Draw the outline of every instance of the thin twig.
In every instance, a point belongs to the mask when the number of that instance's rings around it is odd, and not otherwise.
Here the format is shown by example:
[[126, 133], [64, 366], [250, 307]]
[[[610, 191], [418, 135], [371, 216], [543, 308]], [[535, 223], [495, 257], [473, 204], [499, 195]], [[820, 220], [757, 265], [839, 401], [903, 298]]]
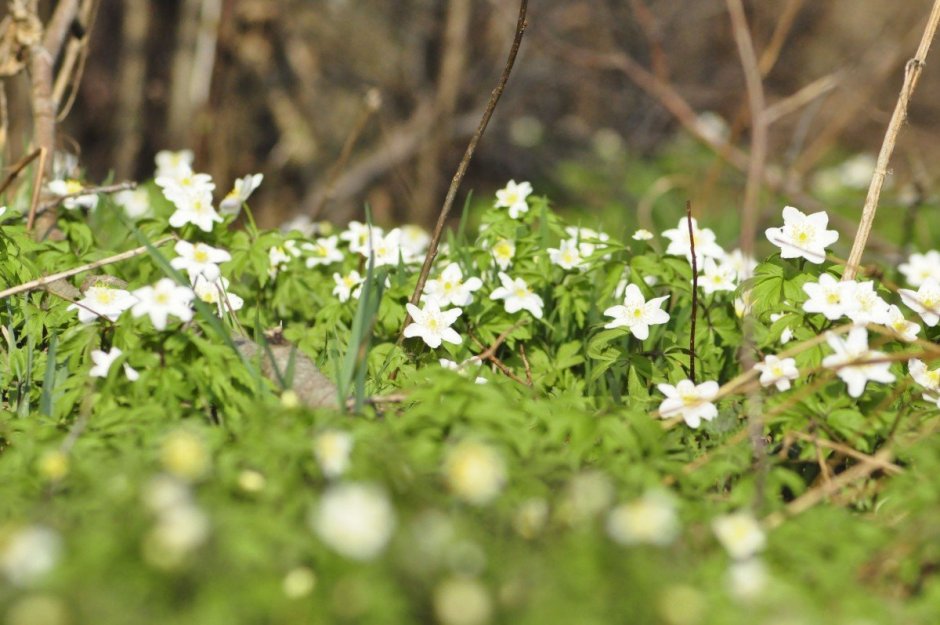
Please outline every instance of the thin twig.
[[41, 148], [37, 148], [22, 158], [15, 164], [10, 172], [0, 185], [0, 195], [8, 189], [8, 188], [24, 169], [35, 159], [41, 154]]
[[879, 464], [881, 469], [890, 474], [899, 474], [904, 472], [904, 469], [893, 462], [880, 460], [873, 456], [865, 454], [847, 445], [798, 431], [788, 432], [788, 436], [811, 443], [818, 447], [824, 447], [835, 451], [863, 462]]
[[40, 197], [42, 191], [47, 159], [49, 155], [45, 147], [39, 147], [39, 161], [34, 180], [34, 185], [26, 227], [27, 232], [32, 231], [36, 216]]
[[520, 343], [519, 348], [520, 356], [523, 362], [525, 370], [527, 383], [530, 386], [532, 386], [533, 382], [531, 367], [526, 354], [524, 343]]
[[92, 270], [145, 254], [149, 251], [150, 247], [158, 247], [168, 242], [178, 240], [174, 234], [163, 238], [149, 245], [142, 246], [68, 270], [40, 278], [0, 291], [0, 299], [42, 287], [58, 280], [66, 279], [84, 272]]
[[692, 272], [692, 294], [691, 327], [689, 343], [689, 352], [690, 356], [689, 373], [690, 380], [695, 384], [695, 360], [696, 356], [695, 345], [696, 321], [698, 301], [698, 270], [695, 249], [695, 240], [692, 213], [691, 201], [687, 200], [686, 207], [687, 224], [689, 232], [690, 249]]
[[[447, 193], [430, 242], [426, 257], [422, 266], [415, 289], [410, 301], [414, 305], [418, 304], [437, 252], [446, 222], [455, 200], [457, 191], [468, 168], [473, 155], [500, 98], [510, 75], [527, 26], [526, 16], [528, 0], [521, 1], [515, 34], [507, 62], [498, 83], [492, 93], [477, 130], [471, 139], [469, 144], [453, 178]], [[404, 330], [411, 321], [410, 315], [406, 314], [399, 335], [398, 343], [404, 340]]]
[[888, 166], [901, 128], [907, 117], [908, 105], [925, 66], [926, 57], [940, 21], [940, 0], [935, 0], [915, 57], [906, 63], [904, 82], [881, 147], [866, 199], [858, 228], [843, 276], [843, 280], [850, 280], [854, 278], [868, 239], [876, 213], [882, 187], [887, 176]]
[[37, 211], [40, 213], [58, 205], [64, 200], [83, 196], [87, 195], [115, 193], [123, 191], [136, 189], [138, 183], [134, 181], [126, 181], [124, 182], [103, 186], [85, 187], [79, 191], [62, 195], [56, 195], [53, 199], [42, 204]]

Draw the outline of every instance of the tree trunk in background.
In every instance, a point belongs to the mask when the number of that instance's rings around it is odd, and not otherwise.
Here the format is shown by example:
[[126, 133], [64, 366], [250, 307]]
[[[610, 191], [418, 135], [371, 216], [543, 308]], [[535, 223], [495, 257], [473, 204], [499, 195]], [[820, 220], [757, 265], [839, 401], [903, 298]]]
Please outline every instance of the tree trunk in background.
[[117, 90], [116, 134], [112, 160], [118, 180], [131, 179], [136, 173], [136, 163], [143, 141], [142, 113], [146, 79], [146, 45], [151, 16], [148, 0], [125, 0], [122, 30], [121, 61]]

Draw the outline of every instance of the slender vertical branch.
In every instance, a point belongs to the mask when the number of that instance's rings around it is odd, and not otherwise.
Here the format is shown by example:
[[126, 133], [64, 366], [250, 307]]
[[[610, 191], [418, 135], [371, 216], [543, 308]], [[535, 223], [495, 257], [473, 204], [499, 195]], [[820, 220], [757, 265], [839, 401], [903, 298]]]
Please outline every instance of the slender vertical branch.
[[[420, 272], [415, 290], [409, 301], [416, 306], [420, 298], [438, 250], [444, 227], [455, 200], [456, 194], [479, 142], [486, 128], [505, 87], [511, 72], [527, 26], [526, 16], [528, 0], [521, 1], [515, 34], [507, 62], [498, 83], [491, 95], [479, 125], [470, 142], [452, 180], [447, 193], [430, 242], [428, 251]], [[411, 320], [410, 315], [406, 314], [398, 341], [402, 341], [404, 337], [403, 332]]]
[[726, 0], [732, 24], [732, 28], [745, 78], [751, 121], [751, 149], [747, 172], [747, 181], [742, 212], [740, 246], [745, 257], [754, 257], [754, 244], [757, 224], [759, 196], [767, 154], [767, 124], [764, 114], [765, 100], [760, 69], [747, 22], [742, 0]]
[[686, 207], [687, 224], [689, 232], [690, 249], [692, 272], [692, 301], [691, 322], [689, 350], [690, 355], [689, 376], [693, 384], [695, 384], [695, 360], [696, 356], [695, 345], [696, 323], [698, 300], [698, 269], [695, 248], [695, 240], [692, 216], [691, 201], [687, 200]]
[[906, 119], [909, 103], [925, 65], [926, 57], [940, 21], [940, 0], [935, 0], [918, 48], [915, 57], [906, 64], [904, 82], [882, 144], [863, 209], [862, 215], [843, 276], [844, 281], [854, 279], [872, 227], [889, 163], [902, 125]]

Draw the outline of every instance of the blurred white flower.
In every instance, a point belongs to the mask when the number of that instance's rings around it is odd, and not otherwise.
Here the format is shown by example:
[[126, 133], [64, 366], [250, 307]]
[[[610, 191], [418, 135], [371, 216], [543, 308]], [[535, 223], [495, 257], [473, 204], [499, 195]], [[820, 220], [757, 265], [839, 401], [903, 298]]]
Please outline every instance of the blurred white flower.
[[638, 286], [631, 283], [626, 286], [624, 296], [624, 303], [606, 309], [603, 314], [614, 319], [603, 326], [608, 329], [626, 326], [637, 339], [644, 340], [649, 337], [649, 325], [658, 325], [666, 323], [670, 318], [667, 312], [661, 309], [662, 305], [670, 297], [667, 295], [646, 301]]
[[32, 585], [54, 568], [60, 557], [62, 541], [58, 533], [44, 526], [32, 525], [11, 532], [5, 535], [0, 534], [0, 570], [12, 585], [20, 587]]
[[652, 240], [654, 237], [653, 233], [643, 228], [636, 230], [632, 236], [633, 240], [641, 241], [645, 241]]
[[439, 622], [443, 625], [483, 625], [490, 620], [492, 612], [492, 603], [486, 588], [476, 579], [469, 577], [453, 577], [442, 582], [435, 588], [433, 601], [435, 614]]
[[327, 546], [346, 557], [357, 560], [370, 560], [381, 554], [392, 535], [395, 524], [395, 515], [392, 506], [384, 492], [377, 486], [361, 483], [346, 483], [329, 487], [316, 507], [312, 509], [309, 520], [310, 527]]
[[244, 301], [241, 297], [229, 291], [229, 280], [221, 276], [211, 282], [202, 276], [197, 276], [193, 289], [196, 296], [202, 301], [213, 306], [218, 316], [223, 316], [227, 313], [238, 311], [243, 307]]
[[[716, 242], [716, 237], [713, 231], [707, 228], [699, 228], [695, 218], [691, 218], [692, 232], [694, 243], [697, 266], [702, 266], [705, 258], [709, 257], [720, 259], [724, 257], [725, 252]], [[689, 222], [687, 217], [682, 217], [676, 228], [664, 231], [661, 235], [670, 241], [664, 254], [684, 256], [691, 262], [692, 256], [691, 250], [692, 244], [689, 229]]]
[[455, 263], [449, 263], [442, 272], [440, 278], [427, 281], [422, 297], [423, 300], [435, 300], [439, 307], [454, 306], [463, 307], [472, 303], [473, 293], [481, 288], [483, 284], [480, 278], [474, 276], [464, 280], [460, 267]]
[[919, 287], [925, 282], [930, 279], [940, 282], [940, 251], [934, 250], [930, 250], [925, 253], [915, 253], [911, 254], [907, 261], [898, 266], [899, 271], [904, 275], [908, 283], [914, 287]]
[[[827, 333], [827, 342], [835, 353], [824, 358], [822, 362], [822, 367], [835, 368], [838, 377], [846, 383], [849, 395], [856, 398], [861, 396], [868, 381], [887, 383], [893, 382], [896, 378], [889, 370], [891, 362], [882, 360], [886, 357], [884, 353], [870, 350], [868, 344], [868, 334], [865, 327], [854, 327], [845, 339], [833, 333]], [[881, 362], [870, 362], [881, 360]]]
[[368, 249], [370, 238], [375, 237], [379, 238], [383, 236], [383, 230], [376, 226], [371, 226], [355, 221], [351, 221], [347, 226], [346, 230], [339, 234], [340, 240], [346, 241], [351, 252], [361, 254], [368, 257]]
[[940, 281], [931, 277], [924, 281], [916, 292], [908, 289], [898, 289], [899, 294], [903, 303], [919, 314], [926, 325], [931, 327], [936, 326], [940, 318]]
[[[107, 352], [100, 350], [93, 350], [90, 355], [94, 365], [89, 372], [89, 376], [94, 377], [106, 378], [112, 365], [123, 353], [118, 347], [113, 347]], [[132, 368], [129, 364], [125, 363], [124, 368], [125, 374], [130, 381], [136, 381], [139, 377], [138, 372]]]
[[189, 481], [194, 481], [204, 476], [209, 470], [211, 462], [210, 452], [203, 438], [194, 432], [184, 428], [177, 428], [167, 434], [161, 442], [160, 451], [160, 459], [165, 469], [175, 477]]
[[319, 466], [325, 476], [332, 479], [341, 476], [348, 469], [350, 462], [350, 457], [354, 442], [352, 435], [347, 432], [339, 430], [328, 430], [316, 436], [313, 443], [313, 451]]
[[718, 393], [719, 387], [718, 383], [714, 381], [707, 381], [697, 385], [690, 380], [681, 380], [675, 386], [668, 384], [658, 384], [657, 388], [667, 397], [659, 406], [660, 417], [665, 419], [677, 416], [681, 417], [689, 427], [698, 428], [702, 420], [710, 421], [716, 417], [718, 413], [716, 406], [712, 402]]
[[[474, 358], [469, 359], [459, 364], [457, 362], [444, 358], [440, 358], [439, 361], [440, 366], [446, 369], [458, 372], [463, 375], [469, 375], [469, 363], [474, 362], [480, 363]], [[474, 379], [476, 384], [483, 384], [487, 383], [487, 379], [483, 377], [478, 376]]]
[[727, 580], [729, 591], [735, 598], [746, 601], [753, 599], [760, 595], [766, 587], [768, 580], [767, 570], [763, 562], [757, 558], [751, 558], [741, 561], [736, 561], [732, 563], [728, 570]]
[[372, 256], [375, 267], [388, 266], [396, 267], [401, 262], [405, 262], [403, 255], [403, 249], [401, 245], [401, 229], [395, 228], [382, 236], [381, 230], [373, 229], [371, 242], [367, 242], [366, 246], [360, 250], [360, 254], [368, 260]]
[[315, 587], [317, 582], [317, 578], [314, 572], [310, 568], [301, 566], [292, 569], [284, 576], [282, 584], [282, 589], [285, 595], [291, 599], [298, 599], [309, 595]]
[[209, 281], [215, 281], [220, 275], [219, 263], [230, 261], [232, 256], [225, 250], [212, 247], [204, 243], [198, 242], [194, 244], [180, 239], [174, 246], [174, 250], [179, 256], [170, 260], [170, 264], [174, 269], [186, 271], [192, 283], [201, 275]]
[[77, 208], [86, 208], [90, 210], [96, 208], [98, 201], [98, 197], [95, 193], [79, 195], [84, 189], [83, 185], [80, 181], [72, 179], [65, 180], [54, 180], [48, 183], [48, 188], [51, 193], [64, 198], [61, 205], [67, 210], [73, 210]]
[[276, 277], [279, 272], [286, 269], [291, 259], [301, 255], [301, 251], [294, 240], [285, 240], [282, 245], [277, 245], [273, 246], [268, 250], [269, 262], [269, 267], [268, 274], [272, 279]]
[[358, 299], [365, 278], [359, 274], [357, 270], [352, 270], [344, 276], [337, 273], [332, 274], [335, 285], [332, 294], [336, 296], [340, 302], [346, 302], [352, 297]]
[[703, 273], [699, 278], [697, 282], [699, 287], [703, 289], [706, 294], [711, 294], [717, 291], [734, 291], [736, 287], [737, 272], [733, 267], [725, 263], [717, 263], [714, 258], [705, 258], [702, 269]]
[[765, 233], [769, 241], [781, 249], [781, 258], [804, 258], [810, 262], [817, 264], [822, 263], [826, 257], [825, 248], [830, 246], [838, 240], [839, 236], [838, 232], [833, 230], [827, 230], [828, 222], [828, 215], [823, 211], [807, 215], [792, 206], [786, 206], [782, 212], [784, 223], [782, 227], [766, 229]]
[[892, 304], [888, 308], [883, 324], [895, 332], [898, 339], [907, 342], [912, 342], [916, 340], [921, 328], [919, 324], [907, 320], [901, 311], [898, 306]]
[[401, 233], [400, 242], [405, 260], [405, 262], [414, 262], [419, 261], [423, 258], [431, 239], [429, 233], [421, 227], [416, 225], [409, 224], [401, 227]]
[[209, 535], [210, 525], [207, 515], [190, 501], [164, 509], [159, 513], [154, 527], [144, 536], [143, 545], [144, 558], [152, 565], [164, 569], [171, 569], [177, 567], [194, 551], [204, 544]]
[[774, 355], [767, 355], [763, 362], [755, 364], [754, 368], [761, 373], [759, 381], [762, 386], [775, 385], [778, 391], [783, 391], [788, 390], [791, 386], [791, 380], [798, 379], [799, 373], [793, 358], [785, 358], [781, 359]]
[[446, 481], [452, 492], [469, 503], [476, 505], [483, 505], [494, 499], [502, 489], [507, 478], [505, 465], [500, 455], [490, 446], [474, 441], [464, 441], [450, 450], [444, 464], [444, 473]]
[[606, 528], [608, 535], [616, 542], [624, 545], [649, 544], [663, 546], [671, 544], [679, 534], [681, 527], [673, 498], [662, 491], [649, 491], [639, 498], [628, 503], [621, 504], [614, 508], [607, 517]]
[[543, 313], [543, 301], [541, 297], [533, 292], [522, 278], [511, 279], [505, 272], [499, 272], [498, 276], [503, 285], [493, 290], [490, 299], [503, 299], [505, 309], [508, 313], [513, 314], [524, 309], [531, 313], [535, 317], [541, 320]]
[[[182, 193], [171, 200], [177, 209], [169, 218], [168, 224], [175, 228], [181, 228], [189, 222], [206, 232], [212, 232], [215, 223], [221, 223], [224, 219], [213, 209], [211, 194], [207, 193]], [[163, 194], [167, 194], [165, 189]]]
[[516, 249], [514, 242], [507, 239], [500, 239], [492, 247], [491, 252], [498, 267], [504, 271], [510, 266], [515, 255]]
[[186, 322], [192, 318], [193, 313], [190, 305], [195, 296], [191, 288], [178, 285], [172, 280], [168, 278], [162, 278], [155, 285], [142, 287], [134, 291], [133, 295], [137, 300], [131, 311], [135, 318], [147, 314], [156, 329], [161, 330], [166, 329], [168, 317], [172, 315], [178, 317], [181, 321]]
[[263, 174], [258, 173], [253, 175], [248, 175], [235, 181], [232, 189], [221, 202], [219, 208], [221, 214], [226, 215], [237, 215], [240, 211], [242, 206], [263, 181]]
[[516, 219], [528, 211], [527, 197], [532, 193], [533, 189], [529, 182], [522, 182], [517, 184], [514, 180], [510, 180], [504, 188], [497, 191], [495, 208], [508, 208], [510, 217]]
[[306, 259], [305, 263], [308, 268], [312, 268], [319, 265], [327, 265], [342, 261], [344, 257], [342, 252], [338, 248], [338, 237], [335, 235], [327, 237], [319, 238], [312, 243], [303, 243], [300, 248], [309, 253]]
[[566, 485], [564, 493], [558, 505], [558, 516], [568, 524], [576, 524], [593, 519], [607, 510], [613, 501], [614, 495], [614, 488], [609, 477], [601, 471], [589, 470], [574, 475]]
[[136, 297], [124, 289], [113, 288], [103, 284], [99, 284], [86, 289], [84, 296], [81, 300], [68, 306], [66, 310], [78, 310], [78, 318], [81, 323], [89, 323], [101, 316], [113, 322], [126, 310], [130, 308], [138, 301]]
[[940, 394], [940, 368], [928, 369], [925, 363], [919, 359], [910, 359], [908, 362], [909, 372], [915, 382], [924, 388], [929, 394], [934, 395]]
[[407, 302], [406, 309], [413, 322], [406, 327], [403, 334], [406, 338], [419, 337], [431, 348], [438, 348], [443, 341], [455, 344], [462, 344], [462, 337], [450, 327], [462, 313], [462, 309], [454, 308], [442, 311], [434, 300], [426, 302], [423, 310]]
[[[785, 344], [789, 342], [793, 337], [793, 331], [791, 327], [787, 327], [781, 332], [780, 339], [780, 343]], [[783, 317], [783, 313], [772, 313], [770, 317], [771, 322], [775, 322]]]
[[121, 191], [114, 195], [114, 199], [117, 204], [123, 208], [127, 217], [133, 220], [144, 218], [152, 215], [152, 209], [150, 205], [149, 194], [147, 190], [142, 188]]
[[517, 533], [525, 539], [530, 540], [539, 535], [547, 522], [549, 513], [549, 506], [546, 500], [541, 498], [532, 498], [521, 503], [517, 508], [513, 516], [513, 526]]
[[578, 252], [583, 259], [592, 256], [599, 247], [606, 247], [609, 243], [610, 238], [608, 234], [584, 227], [566, 226], [565, 230], [572, 242], [576, 244]]
[[721, 260], [721, 264], [731, 268], [735, 273], [738, 281], [743, 281], [753, 276], [754, 271], [758, 264], [756, 260], [750, 257], [745, 256], [741, 249], [735, 249], [730, 252]]
[[745, 560], [763, 550], [766, 545], [766, 536], [758, 521], [748, 512], [740, 511], [715, 518], [712, 523], [712, 528], [719, 541], [734, 560]]
[[873, 280], [854, 284], [854, 288], [848, 287], [849, 298], [846, 304], [845, 314], [854, 322], [860, 324], [872, 323], [879, 324], [887, 324], [889, 317], [889, 304], [875, 292]]
[[190, 150], [171, 151], [169, 150], [161, 150], [156, 154], [155, 159], [156, 167], [155, 178], [161, 178], [182, 179], [192, 173], [192, 164], [194, 160], [194, 153]]
[[548, 248], [550, 262], [566, 270], [576, 269], [581, 268], [584, 264], [579, 247], [576, 240], [571, 239], [561, 241], [558, 248]]

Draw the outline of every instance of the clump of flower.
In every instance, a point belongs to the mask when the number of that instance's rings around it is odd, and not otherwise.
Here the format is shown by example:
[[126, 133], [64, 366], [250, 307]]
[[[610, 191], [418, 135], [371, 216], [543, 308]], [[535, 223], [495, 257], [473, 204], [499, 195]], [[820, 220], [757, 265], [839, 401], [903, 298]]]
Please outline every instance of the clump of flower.
[[210, 281], [214, 281], [220, 277], [219, 263], [231, 261], [231, 256], [227, 251], [209, 246], [200, 242], [194, 244], [180, 239], [173, 248], [179, 256], [169, 262], [174, 269], [186, 271], [191, 282], [195, 282], [200, 276]]
[[235, 312], [241, 309], [245, 303], [243, 299], [229, 290], [229, 280], [224, 277], [220, 276], [216, 279], [211, 281], [203, 277], [197, 277], [193, 289], [196, 296], [202, 301], [213, 306], [219, 316], [223, 316], [226, 312]]
[[825, 249], [835, 243], [839, 237], [838, 231], [827, 230], [828, 222], [828, 215], [823, 211], [807, 215], [792, 206], [786, 206], [782, 213], [785, 224], [781, 227], [767, 229], [765, 233], [769, 241], [781, 249], [781, 257], [789, 259], [798, 258], [804, 258], [810, 262], [820, 265], [826, 258]]
[[725, 257], [725, 252], [716, 242], [716, 234], [709, 228], [699, 228], [695, 218], [691, 218], [692, 234], [690, 238], [689, 217], [682, 217], [676, 228], [664, 231], [661, 235], [670, 241], [664, 254], [670, 255], [685, 256], [691, 263], [692, 257], [692, 243], [694, 238], [696, 265], [701, 266], [707, 257], [718, 259]]
[[273, 246], [268, 250], [269, 262], [268, 274], [272, 279], [276, 277], [279, 272], [285, 270], [292, 259], [301, 256], [301, 251], [294, 240], [285, 240], [283, 244]]
[[626, 326], [637, 339], [644, 340], [649, 337], [649, 325], [658, 325], [666, 323], [670, 318], [667, 312], [661, 309], [662, 305], [669, 297], [668, 295], [651, 299], [647, 301], [637, 285], [631, 283], [624, 288], [624, 304], [611, 307], [603, 311], [605, 316], [612, 317], [613, 321], [608, 322], [604, 327], [608, 329]]
[[333, 273], [333, 279], [335, 283], [332, 293], [338, 298], [340, 302], [346, 302], [351, 298], [359, 298], [365, 278], [356, 270], [351, 270], [348, 274], [344, 275], [337, 273]]
[[11, 585], [22, 587], [34, 584], [53, 569], [59, 560], [61, 552], [61, 537], [53, 530], [43, 526], [33, 525], [9, 532], [5, 535], [0, 535], [0, 570]]
[[918, 324], [910, 321], [905, 318], [898, 306], [892, 304], [888, 308], [885, 318], [884, 325], [894, 331], [898, 339], [907, 342], [912, 342], [916, 340], [921, 328]]
[[434, 592], [434, 610], [438, 621], [444, 625], [483, 625], [490, 621], [492, 610], [492, 603], [486, 588], [476, 579], [469, 577], [454, 577], [445, 580], [437, 586]]
[[180, 428], [172, 431], [163, 439], [160, 449], [160, 459], [165, 469], [178, 478], [189, 481], [197, 480], [207, 473], [210, 467], [210, 453], [202, 437], [187, 429]]
[[462, 338], [451, 326], [462, 313], [461, 309], [455, 308], [442, 311], [435, 300], [431, 300], [426, 303], [423, 309], [417, 307], [410, 303], [406, 304], [406, 308], [413, 321], [404, 330], [405, 338], [419, 337], [431, 348], [438, 348], [443, 341], [455, 344], [462, 344]]
[[51, 193], [64, 198], [61, 205], [67, 210], [74, 210], [78, 208], [86, 208], [90, 210], [96, 208], [98, 201], [98, 197], [95, 193], [87, 194], [80, 194], [85, 189], [80, 181], [73, 179], [67, 179], [65, 180], [54, 180], [48, 183], [48, 188]]
[[362, 561], [371, 560], [381, 553], [392, 536], [395, 525], [395, 514], [392, 506], [383, 490], [373, 484], [357, 483], [347, 483], [330, 486], [316, 507], [312, 509], [309, 519], [310, 527], [328, 547], [348, 558]]
[[309, 269], [319, 265], [327, 265], [342, 261], [344, 257], [342, 252], [338, 248], [338, 237], [335, 235], [327, 237], [319, 238], [312, 243], [305, 243], [300, 247], [309, 254], [304, 262]]
[[135, 188], [137, 189], [125, 190], [115, 194], [114, 199], [117, 204], [123, 208], [126, 216], [133, 220], [149, 217], [152, 213], [148, 190], [141, 188]]
[[706, 294], [710, 294], [720, 291], [734, 291], [736, 287], [737, 271], [729, 264], [716, 262], [715, 258], [705, 258], [702, 267], [702, 275], [697, 279], [698, 286], [702, 288]]
[[498, 267], [504, 271], [511, 265], [516, 252], [516, 248], [514, 242], [508, 239], [500, 239], [491, 247], [491, 253]]
[[927, 365], [920, 359], [912, 359], [908, 361], [909, 373], [916, 383], [924, 388], [923, 398], [927, 400], [931, 401], [940, 405], [940, 368], [928, 369]]
[[893, 382], [896, 378], [889, 370], [891, 362], [886, 361], [885, 353], [869, 350], [867, 329], [863, 327], [854, 327], [845, 339], [833, 333], [828, 333], [827, 342], [835, 353], [824, 358], [822, 362], [823, 367], [835, 368], [838, 377], [846, 383], [849, 395], [856, 398], [862, 395], [868, 381], [887, 383]]
[[809, 297], [802, 305], [804, 311], [811, 313], [820, 313], [830, 320], [836, 320], [844, 316], [851, 307], [852, 296], [857, 283], [850, 281], [840, 281], [830, 274], [824, 272], [816, 283], [807, 282], [802, 287]]
[[516, 219], [528, 211], [527, 197], [531, 194], [533, 190], [531, 184], [527, 182], [522, 182], [517, 184], [514, 180], [510, 180], [504, 188], [497, 191], [495, 208], [507, 208], [511, 218]]
[[584, 263], [577, 241], [574, 239], [568, 239], [560, 242], [559, 248], [548, 248], [549, 259], [552, 263], [566, 270], [578, 269], [582, 267]]
[[702, 420], [711, 421], [719, 414], [713, 402], [717, 395], [719, 388], [718, 382], [708, 381], [696, 385], [690, 380], [681, 380], [675, 386], [663, 383], [656, 386], [667, 397], [659, 406], [659, 413], [661, 418], [681, 417], [689, 427], [698, 428]]
[[526, 310], [540, 320], [543, 314], [543, 300], [539, 295], [535, 294], [522, 278], [513, 279], [504, 272], [499, 272], [498, 276], [502, 286], [495, 288], [490, 297], [495, 300], [500, 299], [504, 300], [504, 305], [506, 312], [513, 314], [521, 310]]

